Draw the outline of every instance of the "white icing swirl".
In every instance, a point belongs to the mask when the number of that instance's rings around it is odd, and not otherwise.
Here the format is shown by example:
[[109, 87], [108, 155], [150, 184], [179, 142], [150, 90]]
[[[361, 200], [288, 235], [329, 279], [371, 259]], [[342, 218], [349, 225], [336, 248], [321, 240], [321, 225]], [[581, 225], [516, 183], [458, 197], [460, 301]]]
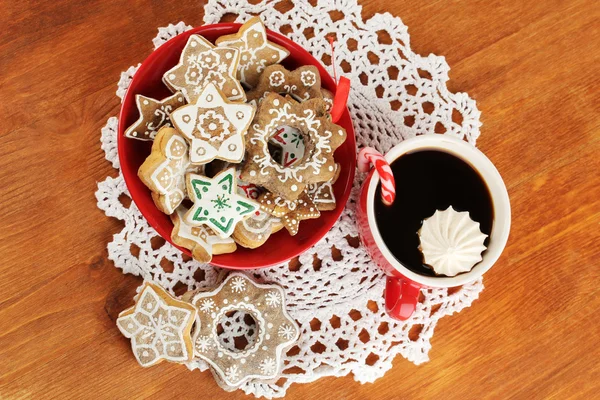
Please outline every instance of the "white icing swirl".
[[458, 212], [451, 207], [443, 211], [438, 210], [430, 217], [425, 219], [421, 228], [418, 232], [420, 240], [419, 248], [423, 255], [424, 263], [431, 266], [437, 275], [454, 276], [462, 272], [470, 271], [476, 264], [482, 260], [482, 252], [487, 249], [484, 243], [487, 236], [481, 232], [479, 223], [472, 220], [467, 212]]

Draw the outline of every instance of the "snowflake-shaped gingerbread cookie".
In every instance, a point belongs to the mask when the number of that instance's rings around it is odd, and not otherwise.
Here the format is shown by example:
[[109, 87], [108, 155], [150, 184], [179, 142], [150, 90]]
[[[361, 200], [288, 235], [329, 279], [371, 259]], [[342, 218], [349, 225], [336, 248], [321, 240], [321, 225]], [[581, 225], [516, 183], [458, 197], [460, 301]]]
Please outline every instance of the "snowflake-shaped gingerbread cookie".
[[152, 366], [164, 360], [181, 363], [189, 361], [193, 358], [193, 351], [191, 335], [191, 330], [197, 314], [196, 308], [190, 304], [176, 299], [158, 285], [146, 282], [143, 286], [134, 306], [120, 313], [116, 324], [125, 337], [130, 338], [133, 352], [138, 362], [144, 367]]
[[255, 109], [252, 105], [228, 101], [222, 92], [213, 83], [209, 83], [204, 88], [197, 99], [196, 103], [181, 107], [171, 114], [172, 123], [191, 142], [190, 157], [191, 162], [195, 164], [204, 164], [216, 159], [223, 160], [234, 163], [238, 163], [244, 158], [245, 146], [244, 138], [254, 116]]
[[[346, 140], [346, 132], [342, 127], [331, 122], [325, 116], [325, 103], [319, 99], [312, 99], [302, 103], [281, 96], [275, 93], [269, 93], [259, 106], [246, 140], [247, 156], [241, 175], [244, 180], [264, 187], [278, 196], [290, 200], [295, 200], [301, 195], [308, 184], [327, 181], [333, 178], [335, 174], [335, 161], [332, 153]], [[302, 159], [289, 166], [283, 166], [273, 159], [268, 147], [269, 140], [277, 133], [277, 129], [282, 126], [288, 126], [296, 129], [302, 133], [305, 149]]]
[[280, 63], [285, 58], [289, 55], [289, 51], [285, 48], [268, 41], [265, 27], [259, 17], [254, 17], [243, 24], [237, 34], [222, 36], [215, 41], [218, 46], [226, 46], [240, 49], [240, 62], [238, 70], [238, 77], [240, 81], [251, 87], [255, 86], [261, 74], [266, 66]]
[[185, 182], [185, 172], [201, 172], [204, 167], [191, 165], [188, 155], [189, 150], [188, 143], [175, 129], [165, 126], [159, 130], [153, 143], [151, 153], [140, 167], [138, 171], [138, 175], [142, 181], [152, 192], [152, 197], [157, 207], [166, 214], [171, 215], [186, 197]]
[[163, 83], [172, 90], [182, 92], [188, 103], [195, 103], [206, 83], [211, 82], [218, 86], [229, 100], [239, 101], [246, 101], [245, 93], [236, 77], [240, 54], [238, 48], [222, 47], [216, 47], [202, 36], [196, 35], [191, 35], [181, 54], [179, 63], [163, 75]]
[[[277, 377], [281, 369], [283, 352], [295, 342], [299, 335], [299, 329], [295, 321], [290, 317], [285, 308], [285, 294], [280, 286], [258, 284], [241, 273], [231, 273], [218, 288], [209, 292], [200, 292], [193, 297], [192, 304], [198, 308], [202, 325], [194, 332], [194, 355], [209, 364], [217, 382], [227, 390], [236, 388], [249, 380], [269, 380]], [[255, 338], [243, 349], [231, 349], [219, 340], [218, 324], [234, 311], [241, 311], [250, 315], [256, 323]]]

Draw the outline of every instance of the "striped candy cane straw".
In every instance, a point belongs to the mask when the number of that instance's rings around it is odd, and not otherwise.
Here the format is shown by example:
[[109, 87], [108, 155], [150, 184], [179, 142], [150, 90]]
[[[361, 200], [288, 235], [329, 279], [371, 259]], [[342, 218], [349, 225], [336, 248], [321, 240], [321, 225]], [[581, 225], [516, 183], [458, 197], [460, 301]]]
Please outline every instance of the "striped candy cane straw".
[[385, 159], [383, 155], [374, 149], [369, 147], [365, 147], [359, 153], [357, 163], [359, 171], [364, 172], [368, 172], [373, 164], [379, 175], [381, 183], [381, 194], [383, 203], [389, 206], [394, 202], [396, 192], [395, 187], [395, 182], [393, 174], [389, 164]]

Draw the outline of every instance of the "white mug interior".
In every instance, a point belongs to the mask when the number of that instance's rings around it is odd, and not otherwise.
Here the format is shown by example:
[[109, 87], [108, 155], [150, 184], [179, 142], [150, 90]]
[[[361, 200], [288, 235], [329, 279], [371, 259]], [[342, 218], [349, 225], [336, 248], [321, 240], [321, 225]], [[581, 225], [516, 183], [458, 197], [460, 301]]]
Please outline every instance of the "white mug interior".
[[[420, 275], [407, 268], [396, 259], [383, 241], [375, 220], [374, 201], [377, 186], [379, 182], [379, 174], [375, 171], [368, 187], [367, 200], [367, 214], [370, 230], [379, 249], [386, 259], [400, 274], [417, 283], [431, 287], [449, 287], [458, 286], [476, 280], [492, 267], [500, 256], [507, 242], [509, 234], [511, 221], [511, 213], [509, 197], [504, 183], [499, 173], [493, 164], [483, 153], [473, 146], [459, 139], [443, 135], [432, 134], [419, 136], [403, 141], [394, 147], [384, 156], [390, 164], [402, 155], [417, 151], [430, 150], [442, 151], [453, 155], [465, 161], [480, 174], [487, 186], [491, 197], [494, 214], [488, 247], [481, 260], [472, 270], [453, 277], [437, 277]], [[401, 191], [402, 187], [396, 187], [397, 194]]]

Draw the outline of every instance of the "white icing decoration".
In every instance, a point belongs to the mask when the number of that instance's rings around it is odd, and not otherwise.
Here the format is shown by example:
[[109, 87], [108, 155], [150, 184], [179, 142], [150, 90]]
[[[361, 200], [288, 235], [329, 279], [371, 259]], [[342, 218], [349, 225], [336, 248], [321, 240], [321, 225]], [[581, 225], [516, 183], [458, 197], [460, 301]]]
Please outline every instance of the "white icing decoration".
[[[199, 164], [207, 163], [216, 158], [232, 162], [239, 162], [243, 158], [245, 149], [244, 140], [244, 135], [251, 120], [254, 115], [254, 110], [251, 105], [240, 103], [228, 103], [221, 95], [213, 83], [209, 83], [205, 86], [197, 100], [196, 104], [180, 107], [171, 114], [171, 119], [179, 131], [190, 140], [191, 144], [190, 158], [192, 163]], [[201, 129], [202, 123], [207, 118], [218, 121], [222, 130], [220, 133], [207, 132]], [[243, 112], [243, 118], [239, 118], [239, 112]]]

